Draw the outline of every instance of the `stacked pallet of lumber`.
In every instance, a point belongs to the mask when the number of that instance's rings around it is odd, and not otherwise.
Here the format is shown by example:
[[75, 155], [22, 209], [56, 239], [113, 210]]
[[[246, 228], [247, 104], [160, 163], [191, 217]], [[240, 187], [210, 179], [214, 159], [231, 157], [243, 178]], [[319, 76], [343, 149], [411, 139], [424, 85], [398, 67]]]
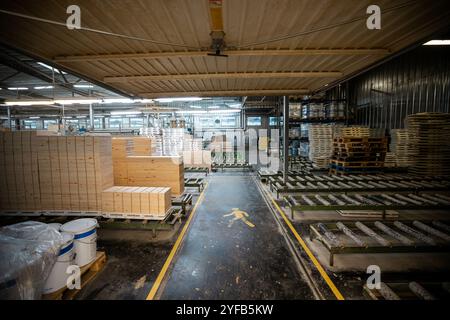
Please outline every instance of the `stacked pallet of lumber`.
[[411, 164], [410, 154], [409, 150], [410, 146], [410, 142], [408, 132], [408, 130], [404, 129], [391, 129], [391, 140], [390, 149], [395, 159], [395, 165], [399, 167], [409, 167]]
[[122, 186], [159, 187], [169, 187], [174, 195], [181, 195], [184, 191], [184, 169], [182, 157], [178, 156], [161, 156], [135, 155], [133, 145], [133, 139], [119, 138], [121, 139], [113, 139], [114, 184]]
[[311, 125], [309, 128], [309, 159], [319, 168], [328, 168], [330, 158], [332, 154], [333, 148], [333, 127], [329, 125]]
[[410, 142], [408, 151], [409, 150], [412, 161], [411, 171], [415, 173], [423, 175], [442, 176], [450, 176], [450, 114], [444, 113], [419, 113], [407, 116], [405, 122]]
[[101, 211], [102, 191], [106, 188], [113, 186], [113, 178], [111, 148], [111, 137], [102, 135], [88, 136], [57, 136], [46, 132], [26, 131], [16, 131], [0, 133], [0, 186], [1, 202], [0, 206], [1, 210], [36, 211]]
[[331, 173], [360, 173], [379, 172], [384, 165], [384, 162], [387, 150], [387, 138], [373, 138], [365, 136], [363, 137], [347, 136], [334, 138], [332, 159], [330, 163]]
[[171, 206], [171, 195], [170, 188], [136, 187], [114, 186], [103, 191], [102, 196], [102, 211], [108, 213], [115, 213], [138, 214], [160, 216], [165, 216]]
[[357, 138], [366, 137], [377, 138], [381, 138], [385, 136], [385, 130], [381, 128], [372, 128], [360, 126], [354, 126], [346, 127], [340, 126], [342, 127], [336, 127], [335, 136], [336, 137], [342, 137], [340, 138], [349, 137], [353, 137]]

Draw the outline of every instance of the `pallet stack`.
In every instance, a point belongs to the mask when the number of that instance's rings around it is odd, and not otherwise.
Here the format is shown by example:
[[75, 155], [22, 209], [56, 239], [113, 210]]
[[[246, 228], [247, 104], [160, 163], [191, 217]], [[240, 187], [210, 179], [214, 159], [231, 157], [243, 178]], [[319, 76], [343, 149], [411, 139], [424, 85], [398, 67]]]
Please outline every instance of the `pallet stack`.
[[339, 137], [334, 139], [332, 160], [330, 162], [330, 172], [334, 174], [341, 173], [371, 173], [380, 172], [384, 166], [384, 162], [387, 150], [387, 138], [355, 137]]
[[114, 186], [103, 191], [102, 196], [102, 211], [105, 213], [120, 213], [142, 215], [148, 215], [164, 217], [170, 208], [171, 206], [171, 195], [170, 188], [134, 187]]
[[51, 135], [47, 132], [26, 131], [0, 132], [0, 210], [29, 211], [100, 211], [102, 203], [102, 190], [113, 186], [112, 158], [111, 153], [111, 136], [61, 136]]
[[446, 113], [418, 113], [406, 117], [405, 123], [410, 141], [409, 146], [410, 158], [412, 161], [411, 172], [422, 175], [441, 176], [450, 176], [450, 114]]
[[400, 167], [409, 167], [411, 164], [411, 158], [409, 148], [410, 150], [410, 142], [408, 133], [408, 129], [392, 129], [391, 132], [391, 140], [390, 149], [393, 155], [395, 163], [395, 166]]
[[179, 195], [184, 192], [184, 169], [182, 157], [178, 156], [160, 156], [136, 155], [132, 138], [113, 138], [113, 154], [112, 152], [114, 167], [114, 184], [120, 186], [158, 187], [167, 187], [171, 188], [172, 194]]
[[328, 168], [330, 158], [332, 154], [333, 140], [333, 127], [329, 125], [311, 125], [309, 129], [309, 159], [319, 168]]

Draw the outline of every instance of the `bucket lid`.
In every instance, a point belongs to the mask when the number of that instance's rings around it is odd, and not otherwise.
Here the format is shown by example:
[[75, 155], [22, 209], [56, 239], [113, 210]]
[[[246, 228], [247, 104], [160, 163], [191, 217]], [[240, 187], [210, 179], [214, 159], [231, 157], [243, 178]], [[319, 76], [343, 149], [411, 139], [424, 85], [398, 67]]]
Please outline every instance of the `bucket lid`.
[[71, 243], [74, 239], [74, 235], [70, 233], [64, 232], [61, 233], [61, 234], [63, 238], [63, 243], [62, 247], [65, 247]]
[[48, 225], [48, 226], [53, 228], [57, 230], [58, 231], [59, 231], [62, 225], [61, 223], [50, 223], [46, 225]]
[[97, 225], [97, 221], [96, 219], [88, 218], [82, 218], [84, 219], [79, 219], [68, 222], [62, 225], [60, 230], [63, 232], [67, 232], [73, 234], [78, 234], [83, 233], [92, 229], [96, 227]]

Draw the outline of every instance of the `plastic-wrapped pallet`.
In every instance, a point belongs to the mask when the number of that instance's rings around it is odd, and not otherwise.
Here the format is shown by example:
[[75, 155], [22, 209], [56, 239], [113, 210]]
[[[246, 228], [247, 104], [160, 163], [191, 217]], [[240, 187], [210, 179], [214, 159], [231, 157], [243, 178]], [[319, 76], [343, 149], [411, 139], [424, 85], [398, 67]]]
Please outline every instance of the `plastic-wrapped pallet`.
[[309, 159], [314, 163], [320, 168], [327, 168], [329, 164], [329, 161], [333, 151], [333, 127], [329, 125], [311, 125], [309, 129]]
[[45, 282], [55, 264], [60, 247], [63, 243], [63, 239], [60, 233], [54, 228], [44, 223], [31, 221], [20, 223], [0, 228], [0, 285], [0, 300], [33, 300], [40, 299], [44, 288]]

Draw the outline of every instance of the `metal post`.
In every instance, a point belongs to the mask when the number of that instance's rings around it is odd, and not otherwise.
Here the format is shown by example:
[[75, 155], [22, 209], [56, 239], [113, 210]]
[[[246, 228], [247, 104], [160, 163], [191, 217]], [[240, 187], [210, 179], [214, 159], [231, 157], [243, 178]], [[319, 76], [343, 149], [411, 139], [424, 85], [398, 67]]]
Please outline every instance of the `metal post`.
[[102, 119], [102, 129], [106, 129], [106, 119], [104, 116]]
[[8, 121], [7, 119], [8, 127], [11, 131], [12, 130], [11, 115], [11, 109], [8, 105], [7, 110], [7, 115]]
[[146, 127], [149, 128], [150, 126], [150, 115], [148, 112], [146, 115]]
[[283, 132], [283, 176], [284, 184], [288, 183], [287, 182], [288, 172], [288, 162], [289, 140], [289, 96], [284, 96], [283, 99], [283, 125], [284, 123]]
[[94, 109], [92, 104], [90, 104], [89, 107], [89, 118], [90, 130], [94, 131], [95, 127], [94, 118]]

